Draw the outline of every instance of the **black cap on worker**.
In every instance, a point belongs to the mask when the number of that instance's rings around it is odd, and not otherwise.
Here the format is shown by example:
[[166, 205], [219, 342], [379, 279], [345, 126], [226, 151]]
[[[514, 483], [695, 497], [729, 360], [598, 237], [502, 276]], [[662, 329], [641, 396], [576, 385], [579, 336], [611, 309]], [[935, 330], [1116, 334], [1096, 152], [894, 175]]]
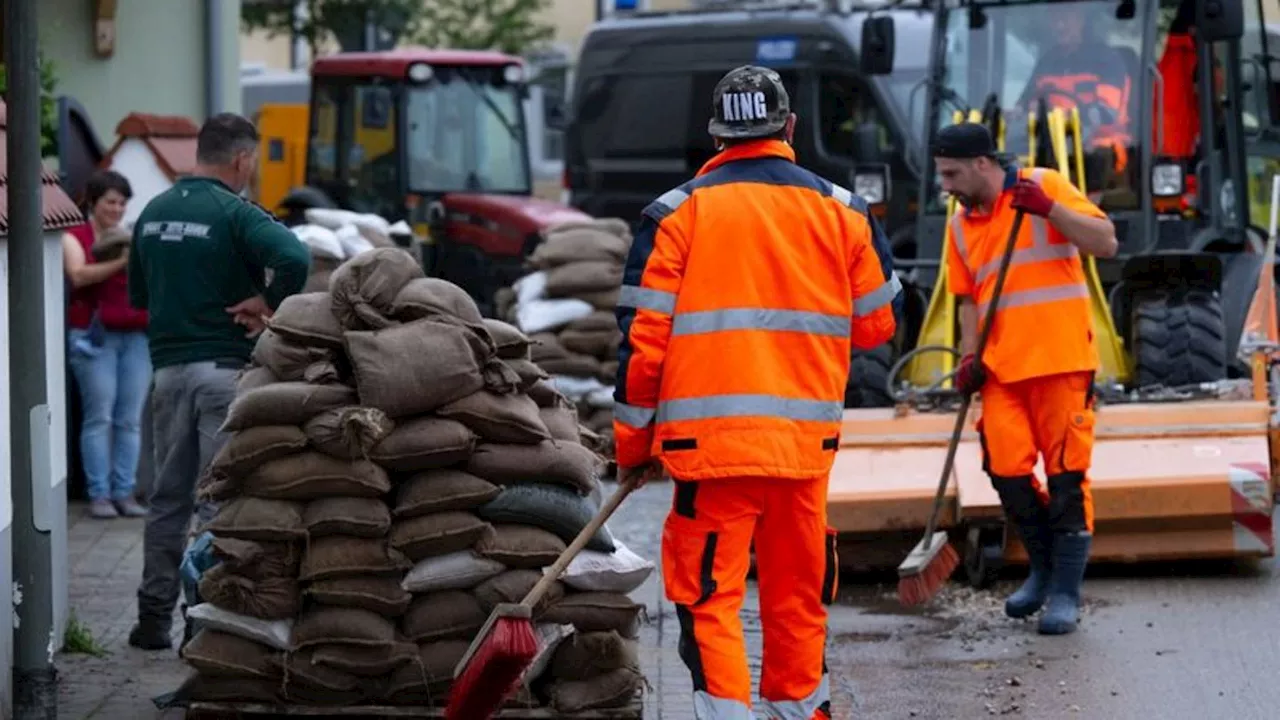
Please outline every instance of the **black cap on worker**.
[[713, 137], [733, 139], [766, 137], [777, 133], [785, 126], [791, 111], [788, 94], [778, 73], [770, 69], [757, 66], [741, 66], [727, 73], [717, 84], [713, 93], [713, 116], [707, 129]]
[[973, 159], [981, 157], [997, 158], [997, 151], [990, 132], [986, 126], [978, 123], [965, 122], [947, 126], [939, 130], [933, 150], [934, 157], [959, 159]]

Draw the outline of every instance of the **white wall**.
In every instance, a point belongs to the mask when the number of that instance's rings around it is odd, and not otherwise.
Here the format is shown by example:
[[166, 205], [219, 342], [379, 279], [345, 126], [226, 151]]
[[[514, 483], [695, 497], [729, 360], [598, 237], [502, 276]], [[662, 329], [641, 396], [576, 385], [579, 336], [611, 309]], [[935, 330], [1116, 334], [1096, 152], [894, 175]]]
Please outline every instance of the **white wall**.
[[154, 154], [141, 139], [129, 138], [124, 141], [113, 157], [111, 169], [123, 174], [128, 179], [134, 195], [127, 205], [123, 221], [127, 225], [131, 226], [150, 200], [171, 187], [172, 183], [160, 166]]

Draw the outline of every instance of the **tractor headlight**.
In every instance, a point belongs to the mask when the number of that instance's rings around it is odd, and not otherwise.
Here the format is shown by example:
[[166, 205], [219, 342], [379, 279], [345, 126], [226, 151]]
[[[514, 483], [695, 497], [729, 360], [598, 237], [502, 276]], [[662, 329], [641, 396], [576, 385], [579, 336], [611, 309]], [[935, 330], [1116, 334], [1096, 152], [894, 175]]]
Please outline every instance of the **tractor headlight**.
[[880, 204], [887, 201], [890, 191], [887, 167], [864, 167], [855, 171], [853, 179], [853, 192], [864, 199], [870, 205]]
[[523, 81], [525, 76], [524, 70], [522, 66], [515, 64], [505, 66], [503, 73], [503, 77], [506, 83], [511, 84], [517, 84]]
[[411, 64], [408, 68], [408, 77], [411, 81], [421, 83], [429, 81], [434, 75], [433, 69], [430, 64], [420, 62]]
[[1152, 193], [1154, 197], [1163, 198], [1177, 197], [1183, 194], [1184, 188], [1184, 179], [1182, 166], [1172, 163], [1161, 163], [1153, 166], [1151, 181]]

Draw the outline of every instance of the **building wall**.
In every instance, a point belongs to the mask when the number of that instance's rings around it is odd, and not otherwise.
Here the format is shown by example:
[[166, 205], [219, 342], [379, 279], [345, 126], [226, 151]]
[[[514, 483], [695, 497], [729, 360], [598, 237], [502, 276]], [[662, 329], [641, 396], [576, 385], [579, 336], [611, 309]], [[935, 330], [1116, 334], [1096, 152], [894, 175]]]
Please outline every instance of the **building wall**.
[[[92, 4], [81, 0], [39, 0], [39, 36], [42, 52], [55, 63], [59, 93], [73, 97], [85, 107], [102, 142], [113, 140], [115, 124], [132, 111], [189, 116], [198, 121], [206, 117], [205, 0], [133, 0], [117, 3], [115, 52], [111, 58], [98, 58], [93, 49]], [[220, 5], [223, 110], [238, 111], [240, 104], [239, 88], [240, 42], [239, 24], [240, 0], [213, 0]]]

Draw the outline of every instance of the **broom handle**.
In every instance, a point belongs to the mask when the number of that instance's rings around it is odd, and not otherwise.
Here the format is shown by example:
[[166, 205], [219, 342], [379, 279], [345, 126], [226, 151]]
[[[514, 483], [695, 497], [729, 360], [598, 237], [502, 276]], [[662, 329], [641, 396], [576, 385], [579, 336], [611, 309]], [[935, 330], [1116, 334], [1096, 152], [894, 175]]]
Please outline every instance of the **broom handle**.
[[567, 567], [613, 514], [622, 502], [636, 487], [635, 481], [627, 477], [619, 486], [617, 490], [561, 554], [535, 586], [529, 591], [520, 604], [531, 608], [537, 605]]
[[[1005, 247], [992, 296], [980, 332], [974, 355], [974, 363], [980, 363], [988, 340], [1010, 265], [1011, 259], [1024, 218], [1024, 212], [1020, 209], [1015, 216]], [[949, 480], [973, 394], [966, 394], [961, 403], [956, 419], [935, 498], [934, 506], [927, 525], [925, 536], [926, 547], [931, 543], [939, 518]]]

